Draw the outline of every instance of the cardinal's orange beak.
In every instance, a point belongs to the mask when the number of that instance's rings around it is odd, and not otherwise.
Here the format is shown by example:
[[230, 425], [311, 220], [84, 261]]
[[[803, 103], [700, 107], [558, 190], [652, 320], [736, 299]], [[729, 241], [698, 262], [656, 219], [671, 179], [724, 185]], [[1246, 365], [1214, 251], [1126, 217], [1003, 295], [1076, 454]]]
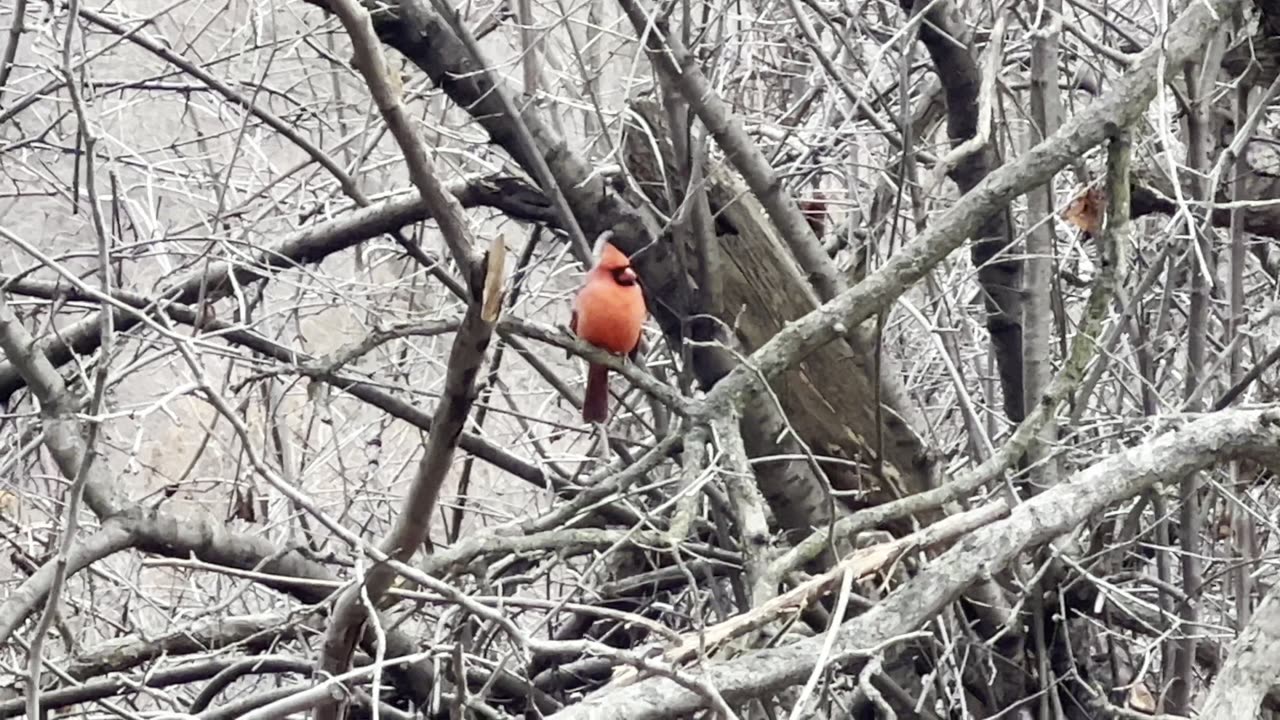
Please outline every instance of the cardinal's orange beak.
[[619, 273], [619, 280], [623, 282], [635, 282], [639, 279], [632, 268], [628, 267], [623, 269]]

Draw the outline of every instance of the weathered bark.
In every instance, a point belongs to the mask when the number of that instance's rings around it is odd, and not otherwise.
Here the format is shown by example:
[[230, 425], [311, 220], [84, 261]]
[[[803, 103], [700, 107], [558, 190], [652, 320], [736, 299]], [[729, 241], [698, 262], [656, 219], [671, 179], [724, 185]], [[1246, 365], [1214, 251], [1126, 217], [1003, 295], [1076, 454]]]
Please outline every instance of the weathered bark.
[[[1000, 376], [1005, 414], [1013, 422], [1020, 422], [1025, 416], [1025, 394], [1023, 385], [1022, 262], [1011, 255], [1014, 238], [1007, 209], [1000, 208], [987, 215], [974, 234], [970, 258], [977, 271], [987, 311], [987, 324]], [[968, 35], [955, 5], [949, 2], [921, 3], [930, 6], [919, 32], [920, 39], [928, 51], [944, 90], [947, 108], [947, 132], [953, 146], [958, 146], [976, 136], [979, 130], [979, 96], [982, 82], [981, 71], [967, 45]], [[1002, 163], [992, 137], [976, 151], [965, 156], [948, 174], [962, 192], [966, 194]], [[899, 0], [904, 9], [912, 8], [913, 0]]]
[[[632, 255], [650, 298], [650, 310], [670, 337], [681, 339], [690, 306], [690, 281], [668, 239], [658, 237], [655, 224], [634, 205], [611, 191], [586, 158], [573, 151], [540, 114], [536, 104], [522, 104], [522, 119], [589, 238], [609, 228], [620, 248]], [[397, 10], [381, 9], [373, 17], [382, 39], [407, 57], [485, 128], [494, 143], [504, 148], [522, 167], [531, 168], [534, 161], [517, 138], [492, 92], [492, 77], [475, 66], [465, 48], [443, 20], [425, 6], [416, 7], [414, 25], [401, 19]], [[877, 444], [870, 383], [860, 379], [834, 390], [831, 382], [850, 375], [848, 367], [864, 367], [867, 361], [846, 349], [801, 374], [785, 391], [784, 403], [794, 427], [815, 452], [843, 456], [870, 464], [875, 458], [867, 453]], [[723, 276], [725, 322], [751, 328], [746, 349], [749, 353], [786, 322], [811, 310], [818, 304], [795, 264], [769, 229], [768, 243], [733, 240]], [[907, 409], [887, 413], [884, 436], [887, 483], [900, 487], [867, 487], [869, 481], [841, 466], [847, 478], [840, 483], [875, 491], [882, 498], [925, 488], [929, 459], [919, 439], [900, 417]], [[812, 507], [796, 508], [805, 527], [813, 523]], [[768, 221], [756, 205], [755, 218], [746, 224], [769, 228]], [[308, 0], [326, 9], [323, 0]]]
[[[1006, 518], [971, 533], [876, 606], [840, 627], [827, 661], [848, 667], [860, 665], [866, 656], [857, 651], [876, 647], [915, 629], [933, 618], [973, 583], [1001, 569], [1020, 554], [1077, 527], [1111, 504], [1131, 497], [1150, 487], [1235, 457], [1271, 461], [1280, 460], [1280, 409], [1217, 412], [1097, 463], [1016, 508]], [[820, 635], [786, 647], [756, 651], [733, 661], [706, 666], [703, 675], [730, 704], [766, 695], [805, 681], [819, 660], [825, 637]], [[552, 720], [662, 720], [703, 708], [707, 699], [666, 679], [651, 678], [611, 692], [601, 693], [551, 716]]]
[[1262, 701], [1273, 685], [1280, 680], [1280, 585], [1276, 585], [1267, 593], [1250, 622], [1232, 645], [1227, 658], [1204, 703], [1199, 716], [1200, 720], [1245, 720], [1256, 717]]
[[[801, 270], [775, 232], [763, 210], [738, 177], [726, 169], [707, 172], [707, 195], [716, 219], [722, 293], [716, 303], [720, 321], [733, 330], [742, 350], [753, 352], [788, 323], [819, 306], [817, 298]], [[816, 454], [854, 460], [871, 467], [878, 459], [872, 347], [860, 356], [847, 342], [829, 344], [772, 384], [787, 421]], [[929, 461], [922, 441], [901, 418], [906, 409], [891, 406], [886, 414], [884, 476], [876, 479], [843, 463], [819, 463], [835, 489], [867, 491], [868, 495], [848, 504], [856, 509], [927, 489]], [[674, 158], [659, 108], [651, 101], [639, 100], [631, 108], [648, 126], [630, 123], [624, 137], [624, 160], [651, 202], [665, 213], [671, 213], [659, 167], [674, 167]], [[790, 472], [780, 473], [761, 485], [783, 527], [804, 528], [824, 523], [830, 516], [827, 495], [819, 480], [799, 464]], [[744, 439], [753, 456], [777, 453], [779, 423], [745, 423]], [[655, 142], [663, 154], [660, 164], [654, 153]], [[720, 377], [701, 377], [709, 386]], [[772, 398], [762, 398], [761, 404], [772, 404]]]

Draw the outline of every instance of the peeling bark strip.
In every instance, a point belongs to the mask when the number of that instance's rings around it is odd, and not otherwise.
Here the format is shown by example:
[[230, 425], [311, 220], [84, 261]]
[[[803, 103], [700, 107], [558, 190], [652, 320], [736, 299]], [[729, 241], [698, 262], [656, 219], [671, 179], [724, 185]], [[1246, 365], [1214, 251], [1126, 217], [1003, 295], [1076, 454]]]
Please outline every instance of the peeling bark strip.
[[1140, 118], [1155, 95], [1160, 56], [1164, 51], [1166, 72], [1172, 74], [1201, 49], [1210, 34], [1220, 27], [1220, 18], [1229, 16], [1242, 0], [1221, 0], [1192, 4], [1171, 26], [1164, 45], [1154, 44], [1112, 85], [1112, 89], [1062, 125], [1057, 132], [1012, 162], [997, 169], [959, 200], [924, 232], [863, 281], [787, 327], [749, 357], [748, 362], [734, 369], [705, 399], [712, 412], [722, 404], [741, 405], [760, 391], [762, 383], [771, 380], [827, 343], [881, 311], [975, 233], [989, 217], [1104, 141], [1117, 128], [1127, 127]]
[[[1068, 532], [1113, 503], [1130, 498], [1157, 483], [1174, 480], [1228, 459], [1250, 459], [1265, 462], [1280, 461], [1280, 405], [1261, 410], [1217, 412], [1101, 461], [1014, 509], [1007, 518], [974, 531], [871, 609], [840, 627], [830, 657], [842, 665], [852, 665], [865, 656], [858, 651], [884, 644], [925, 624], [970, 586], [1003, 568], [1021, 553]], [[804, 682], [813, 670], [825, 638], [822, 634], [787, 647], [756, 651], [732, 661], [708, 666], [702, 676], [732, 704], [767, 695]], [[654, 678], [595, 696], [551, 716], [551, 720], [663, 720], [704, 708], [705, 698], [664, 679]]]

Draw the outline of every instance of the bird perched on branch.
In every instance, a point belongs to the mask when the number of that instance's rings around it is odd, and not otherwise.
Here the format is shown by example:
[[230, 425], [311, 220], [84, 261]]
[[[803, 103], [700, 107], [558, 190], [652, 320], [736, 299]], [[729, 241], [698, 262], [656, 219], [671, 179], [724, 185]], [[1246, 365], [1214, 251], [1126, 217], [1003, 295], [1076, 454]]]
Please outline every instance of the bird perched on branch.
[[[571, 330], [586, 342], [613, 353], [633, 356], [638, 348], [647, 311], [642, 289], [628, 257], [610, 242], [606, 233], [597, 244], [597, 263], [588, 273], [574, 301], [570, 325]], [[590, 362], [583, 407], [583, 419], [588, 422], [604, 422], [608, 415], [608, 367]]]

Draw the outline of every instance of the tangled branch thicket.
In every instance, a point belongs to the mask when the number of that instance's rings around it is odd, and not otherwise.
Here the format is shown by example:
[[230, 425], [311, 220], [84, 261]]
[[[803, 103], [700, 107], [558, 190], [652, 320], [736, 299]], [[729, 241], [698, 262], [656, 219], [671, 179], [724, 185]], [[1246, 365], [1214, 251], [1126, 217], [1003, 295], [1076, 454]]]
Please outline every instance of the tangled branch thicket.
[[[0, 400], [0, 717], [391, 718], [1198, 718], [1229, 720], [1280, 715], [1275, 467], [1280, 467], [1275, 239], [1280, 238], [1280, 8], [1274, 1], [962, 3], [951, 0], [745, 3], [313, 0], [267, 3], [0, 0]], [[636, 363], [581, 343], [567, 331], [570, 300], [603, 237], [632, 257], [652, 316]], [[611, 419], [598, 428], [580, 422], [586, 359], [612, 369]]]

